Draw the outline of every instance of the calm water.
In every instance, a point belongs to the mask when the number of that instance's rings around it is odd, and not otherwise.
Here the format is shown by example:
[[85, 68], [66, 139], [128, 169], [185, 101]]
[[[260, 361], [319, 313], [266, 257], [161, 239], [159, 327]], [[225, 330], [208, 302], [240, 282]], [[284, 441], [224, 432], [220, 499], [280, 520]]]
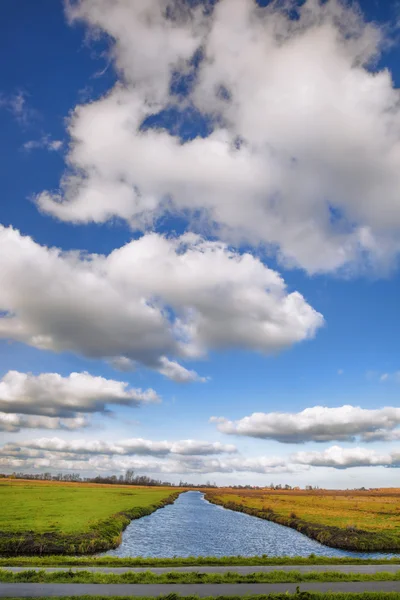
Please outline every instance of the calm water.
[[367, 554], [348, 552], [327, 547], [289, 528], [238, 512], [231, 511], [209, 503], [200, 492], [187, 492], [180, 495], [174, 504], [168, 506], [140, 519], [132, 521], [123, 534], [122, 544], [115, 550], [108, 551], [106, 555], [125, 557], [133, 556], [153, 557], [222, 556], [235, 555], [250, 556], [266, 554], [270, 556], [307, 556], [312, 553], [318, 555], [331, 556], [388, 557], [393, 555], [375, 553]]

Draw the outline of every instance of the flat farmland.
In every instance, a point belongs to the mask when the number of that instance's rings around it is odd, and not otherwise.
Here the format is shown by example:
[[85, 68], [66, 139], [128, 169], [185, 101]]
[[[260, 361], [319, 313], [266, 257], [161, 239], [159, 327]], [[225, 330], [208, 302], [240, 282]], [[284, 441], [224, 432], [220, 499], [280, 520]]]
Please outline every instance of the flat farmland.
[[80, 554], [100, 551], [115, 547], [120, 543], [121, 533], [131, 520], [149, 514], [155, 510], [173, 501], [180, 492], [176, 488], [127, 486], [14, 480], [1, 480], [0, 485], [0, 554]]
[[291, 527], [327, 545], [348, 550], [400, 552], [400, 489], [396, 488], [359, 491], [315, 490], [310, 491], [296, 490], [239, 490], [227, 488], [208, 492], [207, 499], [214, 503]]

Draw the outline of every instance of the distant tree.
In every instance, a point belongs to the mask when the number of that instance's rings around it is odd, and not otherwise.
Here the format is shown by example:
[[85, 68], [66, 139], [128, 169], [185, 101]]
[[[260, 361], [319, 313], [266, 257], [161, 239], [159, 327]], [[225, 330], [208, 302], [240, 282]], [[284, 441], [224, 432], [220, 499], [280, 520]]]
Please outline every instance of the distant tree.
[[134, 478], [134, 473], [133, 469], [128, 469], [125, 474], [125, 482], [128, 483], [132, 483], [132, 482]]

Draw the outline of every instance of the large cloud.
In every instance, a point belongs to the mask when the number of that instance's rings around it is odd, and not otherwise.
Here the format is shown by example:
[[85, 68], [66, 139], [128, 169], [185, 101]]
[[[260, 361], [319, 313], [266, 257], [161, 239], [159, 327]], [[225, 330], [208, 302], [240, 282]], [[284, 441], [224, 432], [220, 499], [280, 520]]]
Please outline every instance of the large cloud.
[[305, 465], [287, 465], [284, 459], [277, 457], [263, 457], [247, 458], [239, 456], [220, 458], [209, 455], [233, 454], [237, 452], [235, 446], [212, 442], [192, 440], [168, 441], [154, 441], [135, 438], [113, 442], [78, 440], [70, 441], [57, 438], [42, 438], [19, 443], [8, 443], [0, 448], [0, 466], [19, 469], [44, 469], [42, 468], [80, 470], [98, 472], [120, 472], [133, 467], [137, 472], [187, 474], [248, 472], [259, 473], [283, 473], [306, 469]]
[[299, 452], [291, 455], [290, 460], [293, 463], [319, 467], [331, 467], [339, 469], [344, 469], [358, 467], [382, 466], [387, 467], [400, 467], [400, 450], [395, 450], [382, 454], [372, 450], [359, 447], [351, 448], [343, 448], [339, 446], [333, 446], [321, 452], [315, 451], [309, 451]]
[[[266, 474], [303, 472], [313, 467], [322, 468], [348, 469], [358, 467], [384, 467], [393, 468], [400, 467], [400, 450], [396, 449], [383, 453], [361, 447], [351, 448], [333, 446], [322, 451], [306, 451], [293, 453], [286, 457], [272, 456], [245, 457], [238, 454], [234, 446], [211, 442], [191, 440], [171, 441], [153, 441], [136, 438], [114, 442], [79, 440], [68, 441], [57, 438], [41, 438], [18, 443], [8, 443], [0, 447], [0, 468], [19, 469], [81, 470], [87, 472], [122, 472], [129, 468], [139, 472], [180, 474], [227, 473], [241, 472]], [[215, 456], [224, 454], [229, 456]]]
[[40, 471], [47, 470], [53, 472], [64, 471], [68, 470], [93, 473], [122, 473], [127, 469], [132, 469], [136, 472], [148, 475], [165, 474], [189, 475], [244, 472], [251, 473], [272, 474], [302, 472], [309, 468], [303, 465], [284, 465], [265, 459], [260, 461], [238, 460], [228, 459], [223, 461], [219, 459], [185, 459], [175, 460], [167, 459], [162, 461], [148, 458], [137, 458], [122, 457], [117, 460], [111, 457], [98, 456], [85, 459], [71, 457], [63, 458], [50, 454], [45, 457], [26, 458], [0, 457], [0, 468], [8, 471], [15, 470]]
[[133, 438], [119, 441], [114, 443], [98, 440], [75, 440], [71, 441], [58, 438], [40, 438], [18, 443], [8, 443], [0, 449], [0, 453], [4, 456], [29, 456], [30, 450], [71, 455], [75, 454], [82, 455], [116, 455], [121, 456], [144, 455], [167, 456], [171, 454], [184, 456], [213, 455], [227, 453], [234, 453], [238, 450], [231, 444], [226, 445], [219, 442], [212, 442], [192, 440], [168, 441], [155, 441], [138, 438]]
[[287, 473], [309, 469], [307, 465], [287, 465], [284, 459], [277, 457], [265, 457], [245, 458], [240, 456], [220, 458], [206, 456], [211, 454], [233, 453], [236, 449], [231, 446], [224, 446], [218, 443], [189, 440], [174, 442], [156, 442], [140, 439], [114, 443], [95, 441], [90, 442], [84, 441], [66, 442], [57, 438], [49, 439], [43, 438], [20, 444], [9, 443], [0, 448], [0, 468], [13, 469], [24, 469], [77, 470], [96, 472], [122, 472], [131, 467], [138, 472], [151, 473], [191, 474], [244, 472], [255, 473]]
[[[60, 417], [68, 419], [80, 417], [82, 413], [109, 412], [109, 407], [113, 405], [128, 406], [138, 406], [145, 403], [159, 402], [160, 398], [153, 389], [145, 390], [130, 388], [127, 383], [93, 376], [88, 373], [72, 373], [66, 378], [57, 373], [44, 373], [37, 375], [22, 373], [15, 371], [10, 371], [0, 379], [0, 411], [7, 413], [21, 413], [25, 415], [40, 415], [50, 417]], [[32, 423], [24, 426], [32, 427], [34, 423], [51, 423], [43, 419], [37, 420], [22, 420], [21, 423]]]
[[333, 408], [318, 406], [306, 409], [298, 413], [273, 412], [269, 413], [255, 413], [236, 421], [230, 421], [223, 417], [211, 417], [211, 421], [217, 423], [218, 430], [226, 434], [246, 436], [264, 439], [271, 439], [286, 443], [301, 443], [309, 441], [322, 442], [337, 440], [348, 441], [354, 441], [356, 436], [361, 436], [361, 440], [368, 441], [397, 439], [399, 432], [394, 430], [400, 423], [400, 408], [386, 407], [374, 410], [346, 405], [341, 407]]
[[[189, 9], [186, 2], [79, 0], [70, 5], [67, 15], [109, 35], [114, 42], [112, 53], [121, 81], [103, 99], [76, 107], [68, 125], [71, 141], [67, 171], [62, 180], [60, 193], [43, 192], [36, 198], [40, 209], [63, 220], [75, 222], [103, 222], [117, 215], [136, 227], [146, 227], [166, 210], [187, 211], [193, 216], [201, 209], [202, 223], [217, 224], [218, 235], [230, 240], [245, 239], [272, 245], [285, 265], [299, 265], [311, 272], [331, 271], [360, 264], [388, 266], [399, 250], [400, 233], [400, 114], [399, 91], [395, 88], [389, 71], [372, 72], [368, 65], [378, 57], [384, 36], [376, 26], [366, 24], [356, 10], [337, 1], [307, 0], [299, 10], [300, 19], [291, 21], [284, 9], [292, 2], [272, 2], [263, 10], [250, 0], [220, 0], [213, 10]], [[215, 124], [209, 136], [183, 142], [169, 129], [140, 129], [147, 116], [175, 105], [188, 131], [197, 130], [192, 105]], [[185, 76], [190, 95], [181, 101], [174, 93], [177, 71]], [[203, 57], [196, 71], [195, 50], [201, 47]]]
[[81, 254], [77, 252], [62, 253], [59, 249], [41, 246], [13, 229], [0, 227], [1, 278], [0, 299], [0, 337], [14, 339], [36, 347], [56, 351], [74, 351], [89, 357], [114, 359], [124, 368], [137, 361], [178, 381], [196, 379], [196, 373], [187, 370], [172, 359], [176, 357], [187, 359], [206, 355], [208, 350], [237, 347], [269, 353], [275, 352], [312, 336], [324, 320], [297, 292], [288, 293], [281, 277], [250, 254], [237, 254], [221, 242], [210, 242], [192, 234], [168, 239], [158, 234], [148, 234], [117, 249], [107, 256]]
[[49, 470], [53, 472], [68, 470], [96, 473], [119, 473], [131, 468], [138, 472], [148, 474], [187, 474], [248, 473], [271, 474], [304, 472], [313, 467], [343, 469], [362, 467], [379, 467], [395, 468], [400, 467], [400, 454], [398, 450], [383, 454], [363, 448], [355, 448], [345, 449], [338, 446], [334, 446], [322, 452], [301, 452], [293, 454], [286, 459], [262, 456], [253, 458], [237, 457], [218, 458], [197, 456], [159, 457], [138, 457], [97, 454], [89, 454], [63, 453], [25, 448], [16, 449], [12, 447], [0, 450], [0, 469], [11, 470]]

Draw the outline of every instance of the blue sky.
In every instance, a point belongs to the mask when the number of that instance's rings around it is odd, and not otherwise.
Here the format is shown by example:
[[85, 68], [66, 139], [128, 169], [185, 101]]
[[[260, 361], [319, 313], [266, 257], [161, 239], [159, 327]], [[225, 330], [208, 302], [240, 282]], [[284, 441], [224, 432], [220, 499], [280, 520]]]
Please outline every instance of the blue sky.
[[[1, 329], [0, 411], [4, 409], [0, 471], [57, 469], [93, 472], [122, 472], [128, 467], [177, 482], [181, 476], [191, 481], [310, 484], [342, 487], [392, 485], [400, 459], [398, 428], [400, 378], [398, 301], [400, 290], [398, 263], [400, 207], [397, 191], [399, 112], [396, 103], [400, 78], [396, 4], [376, 0], [360, 2], [362, 16], [353, 22], [353, 47], [340, 37], [336, 22], [349, 23], [355, 14], [336, 1], [302, 3], [299, 22], [271, 6], [251, 20], [252, 3], [221, 1], [203, 14], [201, 2], [184, 3], [193, 21], [163, 15], [158, 1], [139, 3], [80, 0], [67, 7], [49, 0], [1, 2], [1, 87], [0, 94], [2, 225], [20, 232], [47, 256], [47, 248], [105, 255], [154, 233], [168, 240], [189, 232], [202, 236], [205, 246], [188, 241], [196, 259], [184, 273], [193, 272], [208, 253], [222, 251], [220, 290], [207, 280], [213, 260], [198, 271], [196, 292], [191, 297], [175, 263], [171, 263], [171, 292], [166, 281], [149, 288], [146, 272], [128, 262], [144, 250], [137, 246], [121, 266], [126, 303], [134, 295], [160, 298], [170, 326], [187, 318], [183, 350], [168, 342], [168, 351], [152, 346], [150, 359], [143, 348], [145, 333], [137, 334], [130, 370], [117, 370], [112, 360], [125, 353], [107, 354], [109, 331], [105, 325], [89, 349], [77, 334], [72, 340], [56, 327], [47, 330], [36, 304], [74, 331], [82, 300], [71, 293], [70, 310], [50, 303], [53, 288], [58, 298], [78, 284], [60, 277], [60, 265], [41, 267], [39, 257], [30, 264], [20, 241], [2, 241], [3, 293], [0, 298], [3, 321], [16, 316], [17, 327]], [[205, 441], [213, 447], [209, 450], [162, 453], [161, 470], [156, 450], [123, 453], [123, 461], [109, 451], [95, 454], [87, 446], [99, 439], [110, 444], [138, 438], [155, 442]], [[297, 413], [318, 406], [326, 407], [325, 418], [312, 413], [304, 431], [292, 430], [283, 444], [281, 437], [285, 414], [271, 425], [271, 413], [289, 413], [300, 423]], [[59, 388], [45, 374], [59, 374], [67, 405], [75, 393], [82, 405], [71, 412], [51, 400]], [[185, 384], [167, 376], [160, 365], [164, 357], [192, 372]], [[247, 252], [256, 266], [253, 280], [234, 268], [225, 283], [224, 273]], [[263, 267], [279, 275], [287, 286], [276, 297], [266, 288]], [[136, 389], [153, 389], [163, 401], [154, 403], [122, 395]], [[282, 316], [279, 307], [291, 293], [301, 293], [303, 305]], [[225, 325], [210, 307], [232, 300], [232, 314]], [[80, 451], [56, 451], [52, 439], [81, 442]], [[87, 373], [90, 380], [78, 392], [70, 386], [70, 373]], [[255, 318], [266, 332], [259, 341], [237, 328], [251, 328]], [[80, 414], [87, 426], [68, 429], [59, 420]], [[271, 324], [285, 333], [279, 352], [269, 337]], [[272, 37], [270, 23], [282, 27], [287, 37], [281, 48]], [[242, 142], [233, 168], [227, 146], [240, 138]], [[140, 192], [126, 204], [120, 183]], [[255, 412], [261, 415], [241, 434], [242, 420]], [[248, 41], [253, 27], [271, 46]], [[212, 61], [192, 59], [200, 45]], [[112, 304], [103, 307], [111, 321], [120, 309]], [[145, 119], [154, 135], [147, 139], [140, 131]], [[106, 381], [127, 383], [110, 394]], [[155, 257], [161, 281], [163, 248]], [[25, 270], [32, 296], [18, 279]], [[172, 252], [177, 266], [187, 247]], [[34, 426], [24, 415], [48, 418]], [[344, 416], [344, 404], [363, 409]], [[328, 204], [339, 224], [326, 221]], [[94, 313], [101, 300], [88, 292]], [[145, 10], [155, 18], [150, 26], [143, 23]], [[237, 448], [213, 452], [214, 443]], [[331, 433], [334, 420], [341, 422], [342, 432]], [[230, 90], [224, 101], [215, 86]], [[45, 329], [50, 341], [36, 342]], [[225, 418], [225, 424], [208, 421], [213, 416]], [[98, 393], [103, 400], [100, 410], [94, 409]], [[380, 431], [374, 442], [364, 435]], [[217, 144], [216, 159], [206, 163]], [[121, 149], [121, 164], [112, 158]], [[325, 60], [322, 74], [318, 51]], [[385, 120], [390, 105], [392, 122]], [[316, 429], [326, 437], [316, 440]]]

